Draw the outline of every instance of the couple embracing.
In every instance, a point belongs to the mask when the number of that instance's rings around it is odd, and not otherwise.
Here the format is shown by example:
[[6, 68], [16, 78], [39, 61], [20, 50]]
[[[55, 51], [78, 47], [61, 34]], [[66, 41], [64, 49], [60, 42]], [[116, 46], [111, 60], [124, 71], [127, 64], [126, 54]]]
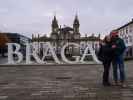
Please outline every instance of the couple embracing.
[[124, 52], [126, 49], [126, 47], [124, 41], [118, 36], [118, 32], [112, 32], [110, 35], [106, 36], [105, 36], [104, 40], [100, 42], [100, 48], [98, 54], [98, 58], [102, 63], [104, 67], [103, 78], [103, 85], [106, 86], [111, 86], [111, 84], [109, 80], [109, 77], [110, 73], [109, 75], [111, 65], [112, 63], [113, 73], [113, 78], [114, 80], [113, 85], [117, 85], [117, 86], [119, 85], [123, 87], [126, 87], [125, 82], [125, 69], [123, 56]]

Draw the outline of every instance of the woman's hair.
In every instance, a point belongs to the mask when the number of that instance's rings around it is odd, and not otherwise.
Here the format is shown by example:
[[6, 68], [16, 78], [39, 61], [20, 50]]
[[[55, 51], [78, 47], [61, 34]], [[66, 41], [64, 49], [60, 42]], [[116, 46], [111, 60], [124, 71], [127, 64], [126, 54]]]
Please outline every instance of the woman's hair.
[[103, 43], [108, 43], [109, 42], [108, 39], [109, 38], [111, 37], [108, 35], [106, 35], [103, 41], [105, 42]]

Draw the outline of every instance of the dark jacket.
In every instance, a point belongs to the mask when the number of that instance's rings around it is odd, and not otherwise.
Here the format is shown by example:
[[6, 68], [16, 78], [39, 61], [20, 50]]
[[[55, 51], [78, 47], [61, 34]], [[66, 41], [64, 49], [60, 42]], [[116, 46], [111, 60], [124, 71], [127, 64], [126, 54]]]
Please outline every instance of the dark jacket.
[[102, 62], [106, 62], [111, 61], [114, 56], [113, 49], [112, 48], [112, 44], [111, 43], [107, 43], [104, 45], [100, 45], [100, 48], [98, 54], [98, 59]]
[[116, 48], [114, 48], [114, 52], [115, 56], [119, 56], [123, 54], [126, 49], [125, 43], [124, 43], [123, 39], [122, 39], [118, 37], [114, 38], [112, 40], [112, 45], [116, 45]]

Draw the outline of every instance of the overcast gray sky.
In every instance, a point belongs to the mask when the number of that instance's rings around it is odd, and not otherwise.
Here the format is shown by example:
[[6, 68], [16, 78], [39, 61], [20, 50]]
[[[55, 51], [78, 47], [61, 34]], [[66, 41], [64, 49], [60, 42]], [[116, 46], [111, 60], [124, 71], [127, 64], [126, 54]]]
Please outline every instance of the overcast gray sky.
[[56, 12], [57, 17], [59, 25], [67, 25], [72, 26], [73, 22], [76, 12], [78, 12], [79, 19], [80, 23], [80, 31], [82, 35], [86, 34], [90, 35], [92, 33], [99, 34], [99, 33], [103, 34], [107, 34], [109, 32], [113, 29], [118, 27], [130, 21], [133, 17], [133, 0], [0, 0], [0, 31], [5, 32], [15, 32], [22, 33], [30, 37], [32, 33], [49, 34], [50, 34], [51, 30], [51, 21], [55, 12]]

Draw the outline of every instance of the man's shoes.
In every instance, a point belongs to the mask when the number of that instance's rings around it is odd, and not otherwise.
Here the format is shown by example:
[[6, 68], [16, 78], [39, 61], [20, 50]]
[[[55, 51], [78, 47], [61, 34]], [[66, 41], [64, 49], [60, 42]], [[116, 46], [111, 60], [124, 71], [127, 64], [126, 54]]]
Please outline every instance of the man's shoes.
[[115, 82], [111, 84], [114, 86], [121, 86], [122, 88], [126, 88], [128, 86], [123, 82]]

